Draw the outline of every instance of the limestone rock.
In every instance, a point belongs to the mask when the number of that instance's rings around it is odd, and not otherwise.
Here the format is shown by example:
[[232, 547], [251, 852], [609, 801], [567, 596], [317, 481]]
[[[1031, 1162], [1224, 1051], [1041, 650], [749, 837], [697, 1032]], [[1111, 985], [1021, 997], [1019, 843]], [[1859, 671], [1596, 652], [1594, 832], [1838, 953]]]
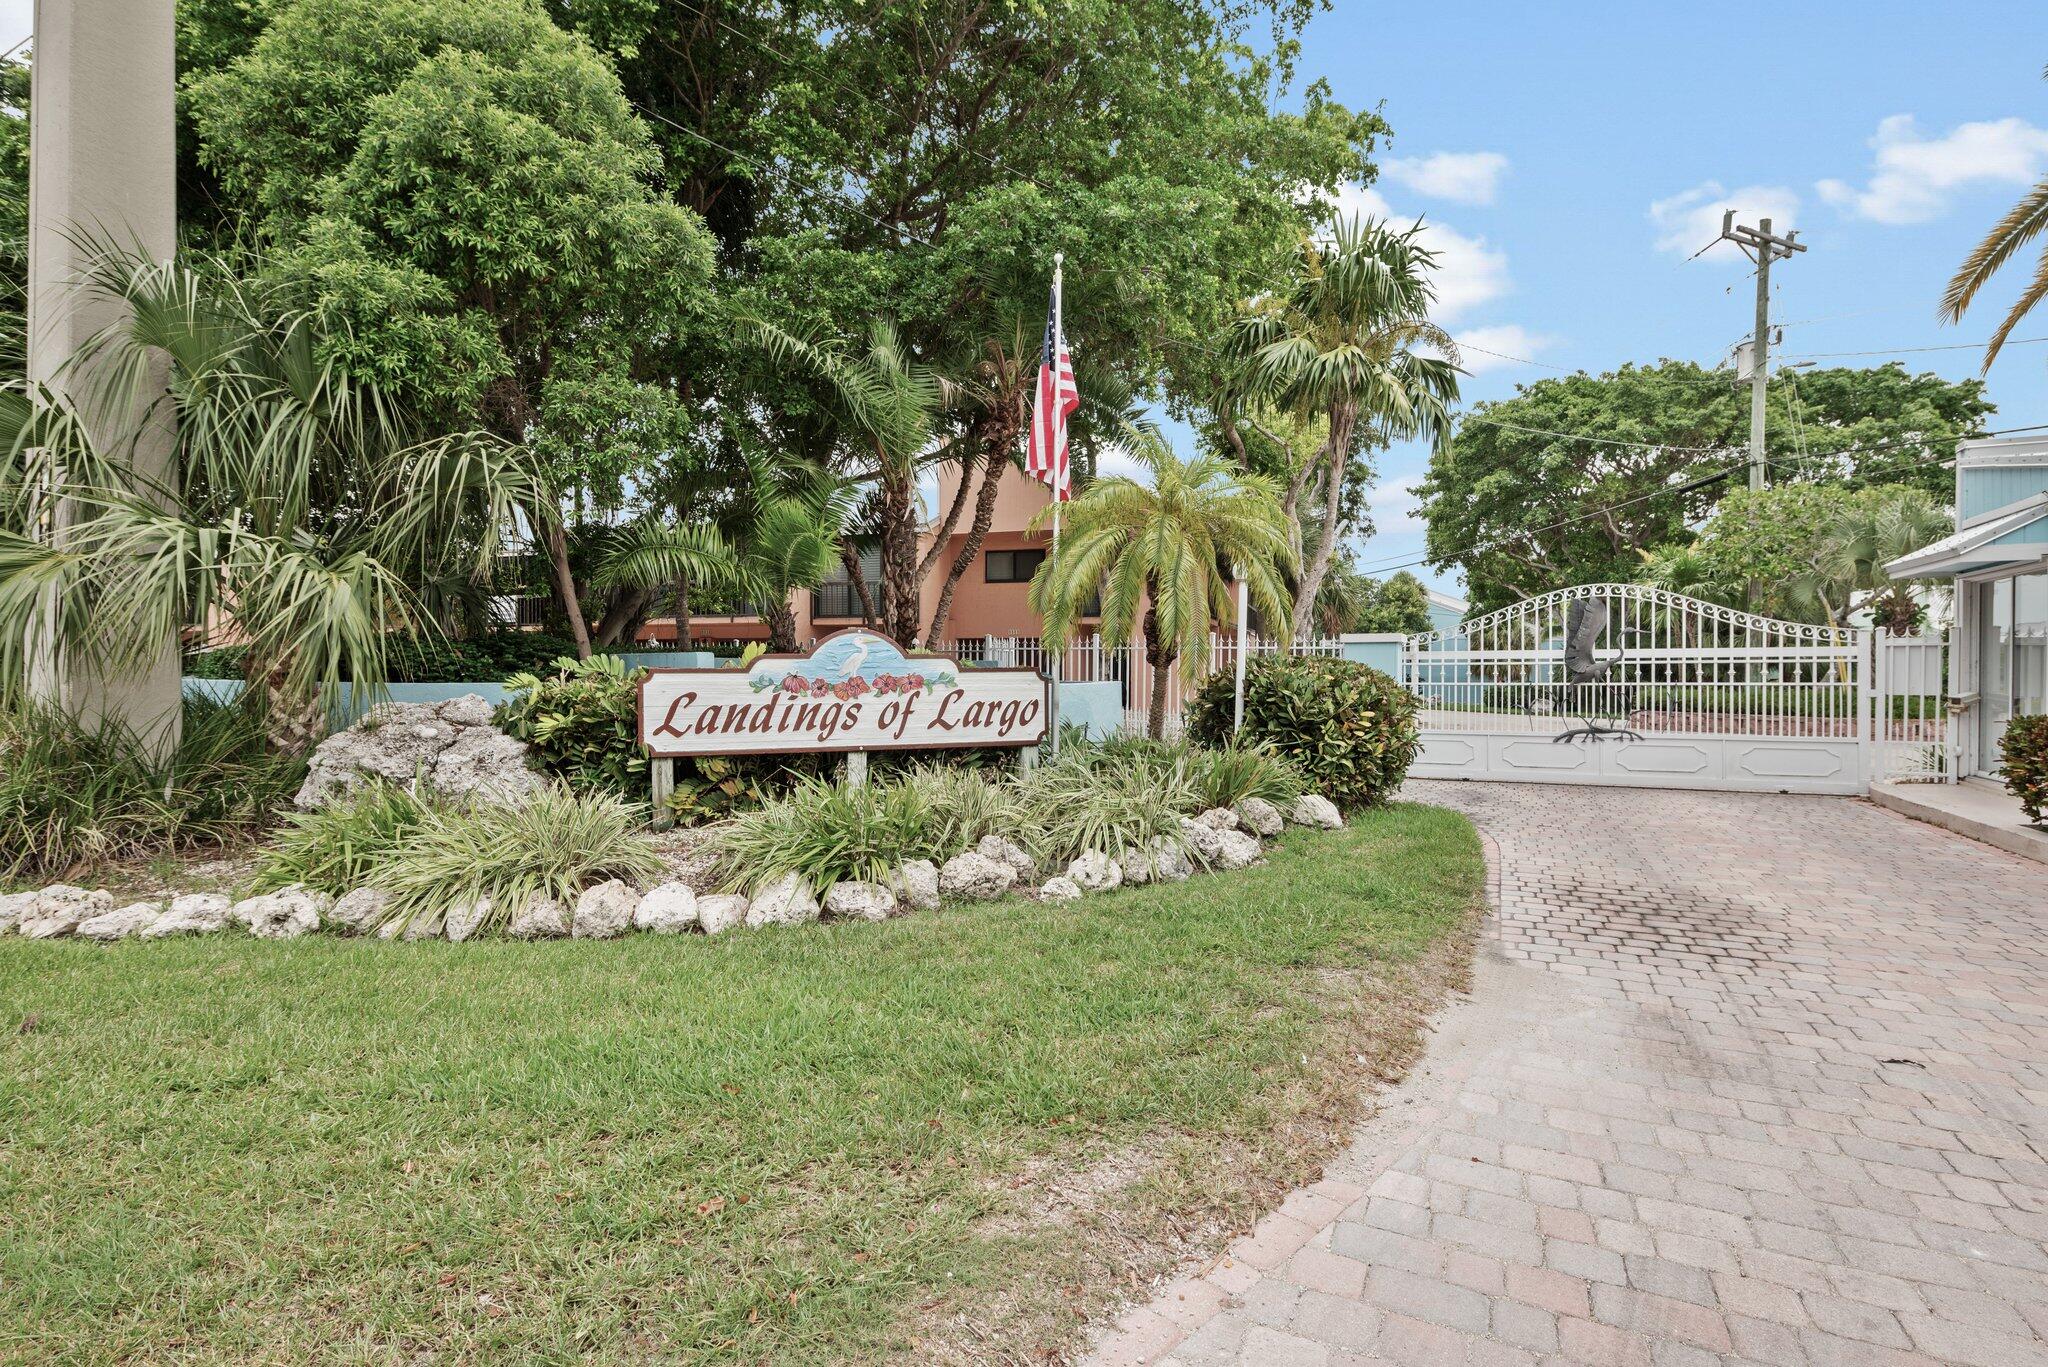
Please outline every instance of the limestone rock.
[[576, 902], [570, 924], [573, 938], [612, 938], [622, 934], [629, 928], [640, 899], [639, 894], [628, 883], [613, 879], [582, 890]]
[[1258, 861], [1261, 855], [1260, 843], [1256, 837], [1240, 831], [1217, 831], [1216, 836], [1216, 853], [1210, 862], [1213, 868], [1226, 871], [1245, 868]]
[[1123, 881], [1122, 870], [1118, 861], [1099, 851], [1087, 851], [1071, 862], [1066, 873], [1066, 877], [1086, 893], [1114, 889]]
[[1187, 845], [1182, 839], [1162, 837], [1155, 839], [1143, 848], [1126, 848], [1118, 860], [1125, 885], [1140, 885], [1153, 882], [1165, 883], [1185, 881], [1192, 872]]
[[1287, 813], [1287, 819], [1298, 825], [1332, 830], [1341, 829], [1344, 823], [1341, 812], [1334, 803], [1321, 795], [1313, 794], [1304, 794], [1296, 800]]
[[302, 810], [322, 807], [374, 778], [400, 785], [420, 784], [454, 801], [510, 802], [538, 790], [543, 781], [525, 765], [526, 745], [506, 736], [492, 725], [490, 704], [474, 693], [438, 704], [396, 702], [376, 709], [350, 727], [327, 738], [312, 753], [306, 779], [294, 801]]
[[154, 923], [164, 912], [163, 904], [152, 901], [141, 901], [82, 920], [77, 926], [76, 933], [81, 937], [101, 941], [110, 941], [128, 938], [136, 935]]
[[939, 869], [929, 860], [909, 861], [896, 869], [891, 877], [891, 885], [901, 907], [919, 910], [934, 910], [941, 906]]
[[1267, 800], [1252, 795], [1241, 800], [1233, 809], [1243, 828], [1261, 837], [1279, 836], [1284, 828], [1284, 819], [1280, 810]]
[[663, 934], [678, 934], [687, 932], [699, 923], [698, 896], [689, 885], [677, 881], [658, 885], [639, 900], [632, 922], [637, 929]]
[[1240, 828], [1241, 822], [1237, 814], [1229, 809], [1219, 807], [1207, 810], [1194, 819], [1216, 830], [1236, 830]]
[[232, 905], [231, 899], [222, 894], [187, 894], [173, 898], [167, 911], [152, 924], [140, 932], [140, 939], [151, 940], [186, 934], [210, 934], [222, 930], [229, 923]]
[[999, 897], [1010, 891], [1017, 879], [1017, 873], [1008, 863], [996, 861], [975, 852], [965, 852], [949, 859], [940, 871], [940, 890], [944, 895], [972, 899], [987, 899]]
[[406, 919], [400, 936], [406, 943], [442, 938], [446, 919], [446, 912], [438, 910], [421, 910]]
[[700, 897], [697, 901], [697, 921], [707, 935], [717, 935], [744, 924], [749, 904], [747, 897], [736, 895], [720, 894]]
[[1049, 878], [1039, 890], [1040, 897], [1046, 900], [1066, 901], [1080, 899], [1083, 894], [1082, 888], [1071, 878], [1064, 875]]
[[744, 923], [750, 928], [760, 928], [773, 925], [797, 925], [817, 920], [821, 912], [820, 906], [807, 881], [800, 874], [790, 873], [775, 880], [756, 892], [750, 901]]
[[483, 897], [473, 901], [461, 902], [449, 908], [443, 918], [443, 933], [448, 942], [461, 943], [473, 937], [493, 913], [494, 907], [491, 898]]
[[1180, 824], [1185, 845], [1192, 855], [1194, 860], [1204, 866], [1214, 865], [1220, 857], [1220, 831], [1202, 821], [1183, 817]]
[[112, 894], [104, 890], [87, 890], [73, 885], [55, 884], [28, 895], [30, 899], [17, 922], [19, 933], [30, 939], [55, 938], [70, 934], [85, 920], [114, 909]]
[[494, 711], [492, 706], [482, 695], [471, 693], [437, 704], [436, 711], [440, 719], [457, 728], [492, 726]]
[[568, 935], [570, 927], [568, 910], [558, 899], [535, 893], [512, 917], [508, 927], [508, 934], [519, 939], [559, 938]]
[[250, 898], [233, 904], [231, 917], [259, 938], [284, 939], [296, 938], [318, 929], [324, 912], [332, 905], [330, 899], [299, 884], [294, 884], [272, 893]]
[[0, 896], [0, 934], [4, 934], [14, 929], [32, 906], [37, 893], [33, 891]]
[[1004, 864], [1011, 868], [1019, 880], [1027, 879], [1035, 872], [1036, 860], [1018, 844], [1006, 837], [991, 834], [983, 837], [978, 843], [974, 852], [985, 858]]
[[834, 884], [823, 898], [823, 913], [838, 919], [877, 921], [887, 920], [897, 909], [897, 897], [886, 887], [877, 883], [862, 881], [845, 881]]
[[500, 804], [513, 803], [540, 790], [544, 780], [526, 765], [527, 744], [486, 725], [464, 729], [435, 761], [430, 776], [431, 785], [440, 796], [459, 803], [484, 802]]
[[352, 931], [365, 931], [377, 927], [384, 919], [391, 899], [388, 894], [378, 889], [366, 887], [352, 890], [336, 901], [326, 915], [330, 923]]

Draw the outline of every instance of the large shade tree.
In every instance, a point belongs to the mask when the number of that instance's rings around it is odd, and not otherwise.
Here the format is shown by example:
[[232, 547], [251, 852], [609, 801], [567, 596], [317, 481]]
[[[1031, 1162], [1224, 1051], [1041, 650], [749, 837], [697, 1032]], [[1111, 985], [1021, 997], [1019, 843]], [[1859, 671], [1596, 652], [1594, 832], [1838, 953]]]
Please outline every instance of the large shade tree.
[[1098, 480], [1066, 507], [1061, 553], [1042, 564], [1029, 589], [1029, 604], [1043, 617], [1045, 641], [1055, 653], [1065, 647], [1080, 614], [1099, 597], [1102, 638], [1113, 648], [1141, 635], [1151, 675], [1148, 728], [1154, 738], [1163, 734], [1169, 677], [1177, 663], [1194, 672], [1206, 667], [1211, 624], [1235, 620], [1233, 576], [1243, 577], [1251, 608], [1270, 621], [1285, 619], [1290, 608], [1285, 575], [1293, 560], [1291, 543], [1274, 484], [1207, 453], [1183, 462], [1157, 438], [1145, 438], [1133, 452], [1145, 471], [1144, 480], [1118, 475]]
[[534, 0], [303, 0], [279, 11], [241, 57], [188, 81], [187, 104], [198, 128], [201, 160], [252, 220], [274, 270], [347, 325], [332, 341], [348, 366], [459, 424], [476, 414], [491, 431], [541, 452], [552, 475], [547, 507], [534, 509], [561, 609], [581, 653], [591, 648], [565, 522], [621, 506], [632, 482], [673, 446], [689, 417], [665, 360], [706, 302], [712, 242], [697, 216], [659, 193], [660, 159], [608, 60], [581, 37], [558, 28]]
[[1304, 496], [1316, 500], [1314, 543], [1300, 545], [1304, 561], [1290, 629], [1298, 641], [1312, 630], [1316, 601], [1337, 547], [1352, 530], [1344, 513], [1347, 475], [1358, 461], [1394, 440], [1420, 436], [1435, 442], [1446, 429], [1449, 405], [1458, 397], [1455, 343], [1428, 318], [1434, 299], [1435, 255], [1420, 243], [1420, 223], [1401, 229], [1375, 220], [1344, 219], [1326, 235], [1303, 239], [1292, 276], [1284, 291], [1256, 301], [1231, 331], [1228, 350], [1240, 365], [1232, 390], [1326, 424], [1322, 447], [1290, 471], [1282, 508], [1300, 537]]
[[[1685, 544], [1721, 499], [1744, 484], [1749, 422], [1748, 388], [1736, 389], [1732, 374], [1667, 360], [1597, 376], [1582, 373], [1530, 383], [1509, 400], [1477, 404], [1438, 453], [1418, 486], [1431, 564], [1462, 569], [1475, 610], [1486, 611], [1569, 584], [1635, 578], [1645, 553]], [[1766, 435], [1771, 483], [1833, 483], [1848, 488], [1898, 484], [1946, 497], [1953, 473], [1942, 464], [1994, 412], [1979, 383], [1910, 373], [1896, 363], [1868, 369], [1831, 368], [1774, 379], [1767, 392]]]

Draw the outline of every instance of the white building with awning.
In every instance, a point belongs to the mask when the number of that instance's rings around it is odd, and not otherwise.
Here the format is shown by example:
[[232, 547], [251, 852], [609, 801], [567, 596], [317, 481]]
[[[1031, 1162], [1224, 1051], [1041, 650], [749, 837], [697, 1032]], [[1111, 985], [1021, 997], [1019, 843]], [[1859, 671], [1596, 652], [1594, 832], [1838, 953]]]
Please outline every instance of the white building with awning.
[[1954, 744], [1960, 775], [1995, 777], [2000, 769], [1998, 739], [2013, 716], [2048, 712], [2048, 436], [1969, 441], [1958, 446], [1956, 480], [1957, 533], [1886, 565], [1893, 579], [1951, 580], [1955, 590], [1955, 628], [1949, 664], [1950, 694], [1956, 711]]

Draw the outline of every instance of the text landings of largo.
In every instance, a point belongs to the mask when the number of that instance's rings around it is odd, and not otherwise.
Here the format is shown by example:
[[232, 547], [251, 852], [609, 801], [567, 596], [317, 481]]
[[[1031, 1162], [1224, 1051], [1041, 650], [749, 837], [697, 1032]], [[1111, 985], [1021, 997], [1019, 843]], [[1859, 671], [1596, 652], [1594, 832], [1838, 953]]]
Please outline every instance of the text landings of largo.
[[764, 655], [747, 670], [653, 670], [640, 686], [639, 734], [642, 745], [654, 756], [977, 747], [1029, 747], [1043, 741], [1049, 726], [1049, 685], [1032, 669], [966, 668], [942, 656], [908, 655], [890, 638], [859, 628], [825, 638], [807, 655]]

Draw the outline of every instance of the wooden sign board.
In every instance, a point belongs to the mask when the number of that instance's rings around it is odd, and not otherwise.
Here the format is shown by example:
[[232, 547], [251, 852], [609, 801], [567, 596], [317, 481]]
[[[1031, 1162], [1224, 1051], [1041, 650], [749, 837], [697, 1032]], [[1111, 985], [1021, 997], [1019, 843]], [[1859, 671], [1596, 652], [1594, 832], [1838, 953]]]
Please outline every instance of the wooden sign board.
[[747, 669], [654, 669], [639, 689], [639, 740], [652, 757], [809, 752], [859, 752], [904, 749], [1036, 746], [1046, 737], [1050, 723], [1050, 684], [1029, 668], [969, 668], [940, 655], [909, 654], [884, 634], [857, 628], [823, 638], [809, 654], [761, 656]]

